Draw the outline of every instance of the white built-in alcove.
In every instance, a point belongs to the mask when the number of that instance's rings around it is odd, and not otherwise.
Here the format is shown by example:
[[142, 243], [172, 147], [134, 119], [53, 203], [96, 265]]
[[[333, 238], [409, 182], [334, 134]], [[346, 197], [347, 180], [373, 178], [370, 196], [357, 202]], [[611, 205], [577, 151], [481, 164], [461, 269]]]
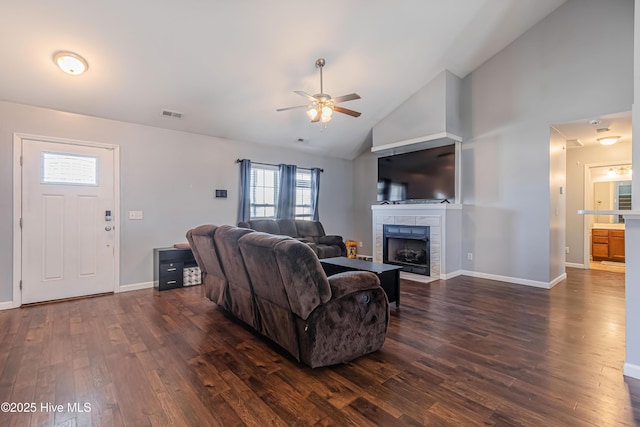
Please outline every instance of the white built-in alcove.
[[462, 270], [461, 253], [462, 228], [461, 161], [462, 125], [460, 99], [462, 80], [448, 70], [444, 70], [390, 114], [374, 126], [371, 152], [384, 156], [406, 153], [453, 144], [455, 145], [455, 200], [448, 199], [450, 203], [430, 203], [384, 204], [372, 206], [373, 248], [375, 262], [383, 262], [383, 226], [387, 224], [393, 225], [430, 226], [430, 277], [436, 279], [447, 279], [460, 275]]

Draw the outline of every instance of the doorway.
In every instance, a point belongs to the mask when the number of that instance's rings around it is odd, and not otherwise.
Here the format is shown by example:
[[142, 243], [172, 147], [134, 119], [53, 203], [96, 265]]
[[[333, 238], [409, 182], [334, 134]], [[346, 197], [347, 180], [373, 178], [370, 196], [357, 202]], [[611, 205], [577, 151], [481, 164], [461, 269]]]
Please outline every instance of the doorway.
[[[630, 180], [632, 157], [632, 124], [631, 111], [591, 118], [587, 118], [571, 122], [553, 125], [564, 140], [566, 148], [566, 163], [565, 167], [566, 185], [566, 212], [564, 228], [565, 234], [565, 267], [589, 269], [591, 265], [591, 231], [594, 224], [605, 224], [605, 228], [623, 227], [620, 223], [620, 218], [606, 217], [599, 215], [579, 215], [578, 210], [608, 210], [621, 208], [619, 198], [615, 198], [615, 184], [603, 184], [598, 199], [602, 203], [595, 204], [594, 183], [616, 181]], [[611, 137], [614, 141], [605, 141], [607, 137]], [[605, 142], [615, 142], [608, 146]], [[618, 178], [611, 178], [612, 174]]]
[[584, 203], [585, 209], [593, 211], [602, 211], [604, 214], [587, 215], [584, 221], [584, 263], [588, 268], [616, 272], [625, 272], [624, 236], [625, 231], [624, 216], [620, 214], [611, 214], [605, 212], [631, 210], [632, 167], [631, 163], [613, 161], [585, 165], [584, 190], [585, 188]]
[[21, 261], [18, 270], [14, 270], [14, 277], [18, 275], [18, 289], [14, 289], [14, 306], [31, 303], [84, 296], [116, 291], [119, 252], [118, 199], [118, 183], [117, 174], [118, 146], [24, 135], [15, 135], [14, 148], [20, 155], [20, 164], [14, 174], [20, 185], [14, 192], [14, 199], [18, 198], [20, 203], [16, 203], [20, 225], [18, 241], [14, 241], [14, 254]]

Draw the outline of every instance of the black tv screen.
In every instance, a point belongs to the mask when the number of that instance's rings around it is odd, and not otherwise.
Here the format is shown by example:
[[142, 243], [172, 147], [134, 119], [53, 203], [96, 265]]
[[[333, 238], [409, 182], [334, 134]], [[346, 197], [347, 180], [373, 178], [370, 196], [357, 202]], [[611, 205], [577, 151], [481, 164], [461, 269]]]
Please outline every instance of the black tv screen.
[[393, 202], [419, 200], [442, 200], [446, 199], [453, 202], [455, 198], [455, 144], [435, 148], [378, 158], [378, 187], [377, 198], [378, 202]]

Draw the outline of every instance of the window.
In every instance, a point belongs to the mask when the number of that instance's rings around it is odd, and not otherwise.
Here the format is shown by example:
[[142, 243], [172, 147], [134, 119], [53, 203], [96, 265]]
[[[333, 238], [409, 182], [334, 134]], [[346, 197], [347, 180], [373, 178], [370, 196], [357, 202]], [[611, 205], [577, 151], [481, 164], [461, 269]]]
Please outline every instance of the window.
[[296, 194], [295, 215], [295, 219], [312, 220], [311, 203], [311, 170], [296, 170]]
[[78, 155], [44, 152], [42, 155], [42, 183], [53, 184], [97, 185], [97, 158], [92, 156], [82, 156]]
[[279, 173], [277, 167], [264, 165], [258, 166], [251, 166], [250, 218], [275, 218], [275, 209], [277, 200], [278, 192]]
[[[276, 166], [260, 164], [252, 164], [250, 175], [250, 198], [249, 207], [250, 219], [276, 219], [276, 207], [278, 200], [280, 177], [279, 168]], [[294, 218], [299, 219], [312, 220], [312, 215], [311, 202], [312, 198], [311, 177], [311, 170], [307, 169], [297, 169], [296, 174], [295, 203]]]

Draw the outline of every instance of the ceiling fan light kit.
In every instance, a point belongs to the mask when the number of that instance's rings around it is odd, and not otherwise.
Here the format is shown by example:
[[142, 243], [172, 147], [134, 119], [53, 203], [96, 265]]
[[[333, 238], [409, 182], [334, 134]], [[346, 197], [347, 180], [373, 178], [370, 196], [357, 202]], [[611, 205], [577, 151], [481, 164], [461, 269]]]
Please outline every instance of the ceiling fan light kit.
[[359, 117], [361, 113], [352, 110], [337, 106], [335, 104], [352, 100], [361, 99], [359, 95], [355, 93], [350, 94], [335, 98], [323, 92], [323, 79], [322, 70], [326, 62], [324, 58], [318, 58], [315, 63], [316, 67], [320, 69], [320, 93], [313, 95], [313, 96], [303, 91], [293, 91], [297, 94], [311, 101], [311, 104], [281, 108], [276, 111], [282, 111], [300, 108], [306, 108], [306, 112], [312, 123], [318, 122], [327, 123], [332, 119], [333, 112], [335, 111], [355, 117]]

